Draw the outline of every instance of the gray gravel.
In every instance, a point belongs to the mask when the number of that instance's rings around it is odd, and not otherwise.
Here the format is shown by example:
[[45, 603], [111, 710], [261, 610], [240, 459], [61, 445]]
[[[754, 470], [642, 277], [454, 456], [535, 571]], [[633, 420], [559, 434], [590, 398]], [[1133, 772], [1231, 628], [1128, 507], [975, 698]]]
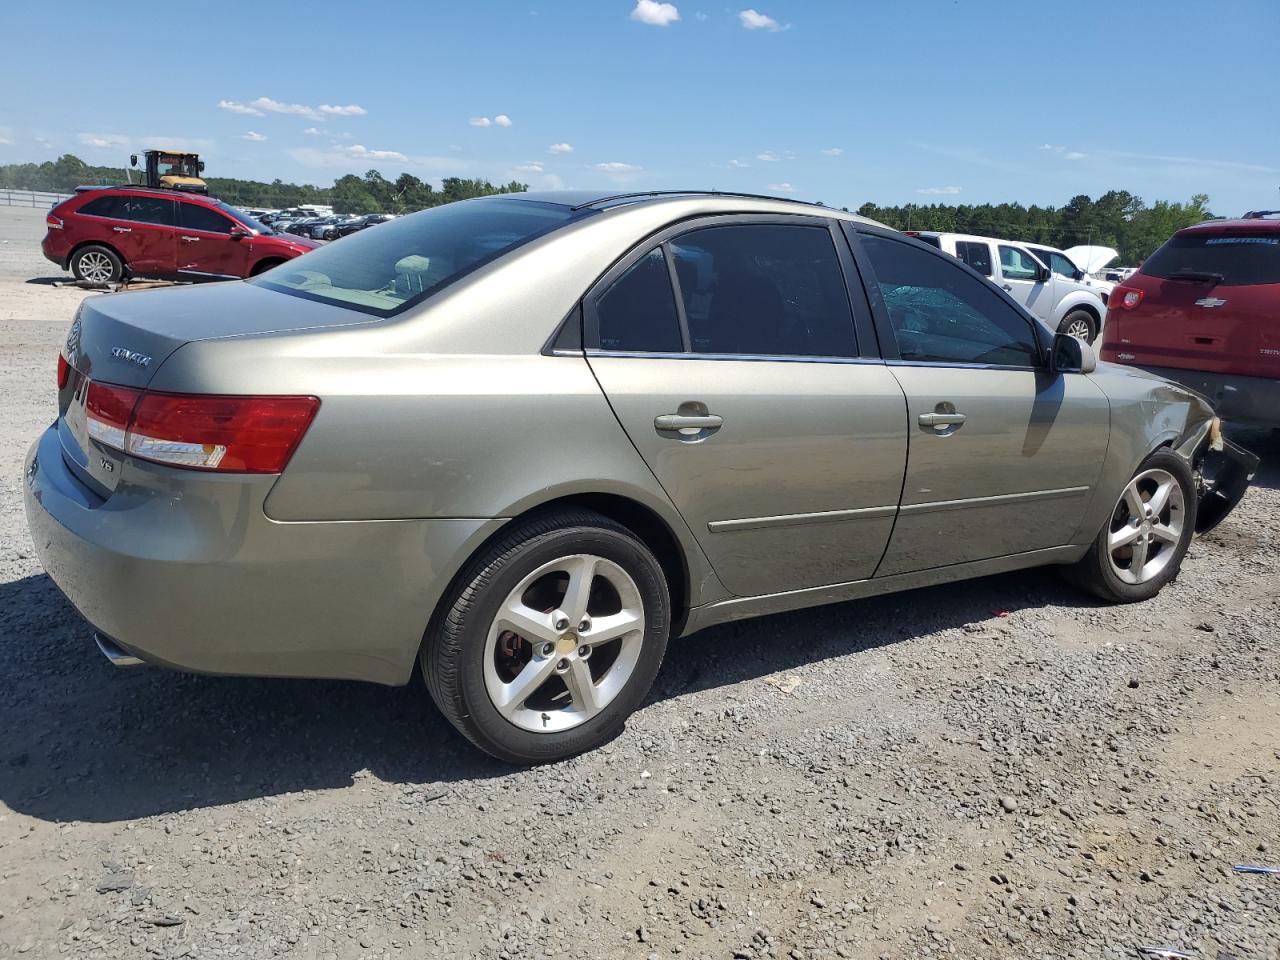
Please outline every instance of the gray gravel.
[[[85, 625], [39, 568], [21, 513], [20, 463], [28, 443], [52, 416], [54, 354], [69, 320], [10, 319], [0, 310], [0, 845], [0, 957], [294, 957], [624, 958], [1131, 957], [1137, 944], [1167, 944], [1202, 957], [1280, 958], [1280, 878], [1232, 875], [1233, 862], [1280, 863], [1280, 472], [1270, 467], [1221, 531], [1195, 543], [1181, 578], [1150, 604], [1102, 607], [1067, 588], [1051, 571], [1036, 571], [715, 628], [673, 645], [653, 695], [619, 739], [593, 754], [549, 768], [515, 772], [475, 753], [434, 711], [420, 682], [399, 690], [356, 684], [191, 677], [154, 669], [113, 671], [92, 648]], [[1280, 441], [1258, 432], [1238, 439], [1280, 463]]]

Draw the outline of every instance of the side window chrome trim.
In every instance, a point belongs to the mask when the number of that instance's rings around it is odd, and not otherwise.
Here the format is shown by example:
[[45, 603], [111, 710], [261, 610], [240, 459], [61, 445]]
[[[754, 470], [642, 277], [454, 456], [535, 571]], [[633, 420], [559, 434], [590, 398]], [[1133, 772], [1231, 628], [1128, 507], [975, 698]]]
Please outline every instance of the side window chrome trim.
[[605, 357], [713, 361], [768, 362], [824, 363], [850, 365], [872, 365], [883, 366], [886, 362], [878, 358], [752, 354], [712, 354], [688, 352], [663, 352], [615, 351], [593, 348], [584, 351], [587, 357]]

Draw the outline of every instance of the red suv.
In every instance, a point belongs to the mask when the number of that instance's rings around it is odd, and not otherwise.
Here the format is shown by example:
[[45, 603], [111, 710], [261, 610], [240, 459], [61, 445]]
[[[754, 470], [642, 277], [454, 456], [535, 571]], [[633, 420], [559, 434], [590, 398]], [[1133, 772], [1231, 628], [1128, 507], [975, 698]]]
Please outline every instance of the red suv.
[[1101, 358], [1140, 367], [1192, 388], [1209, 398], [1224, 420], [1280, 427], [1280, 221], [1254, 217], [1237, 220], [1208, 221], [1179, 231], [1145, 261], [1142, 267], [1111, 292]]
[[101, 283], [118, 281], [127, 276], [199, 279], [245, 278], [289, 260], [318, 246], [317, 242], [291, 235], [280, 235], [218, 199], [168, 190], [122, 186], [85, 190], [55, 206], [46, 217], [47, 233], [41, 245], [45, 257], [65, 269], [70, 269], [77, 279]]

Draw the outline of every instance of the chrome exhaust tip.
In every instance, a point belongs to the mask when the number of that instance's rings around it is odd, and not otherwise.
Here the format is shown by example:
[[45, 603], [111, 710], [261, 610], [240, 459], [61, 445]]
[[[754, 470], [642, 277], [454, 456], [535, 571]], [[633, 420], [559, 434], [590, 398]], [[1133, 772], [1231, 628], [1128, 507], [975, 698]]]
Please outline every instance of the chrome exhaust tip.
[[95, 632], [94, 639], [100, 651], [113, 666], [123, 668], [143, 665], [144, 661], [140, 658], [126, 651], [112, 640], [101, 633]]

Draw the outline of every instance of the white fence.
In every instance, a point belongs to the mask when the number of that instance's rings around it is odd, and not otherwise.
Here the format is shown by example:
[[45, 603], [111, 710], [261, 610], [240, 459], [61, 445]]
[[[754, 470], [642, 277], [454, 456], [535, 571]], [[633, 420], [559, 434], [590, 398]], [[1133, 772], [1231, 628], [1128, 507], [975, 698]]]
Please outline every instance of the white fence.
[[0, 206], [14, 206], [40, 208], [46, 209], [63, 200], [68, 199], [70, 195], [50, 192], [13, 190], [0, 187]]

